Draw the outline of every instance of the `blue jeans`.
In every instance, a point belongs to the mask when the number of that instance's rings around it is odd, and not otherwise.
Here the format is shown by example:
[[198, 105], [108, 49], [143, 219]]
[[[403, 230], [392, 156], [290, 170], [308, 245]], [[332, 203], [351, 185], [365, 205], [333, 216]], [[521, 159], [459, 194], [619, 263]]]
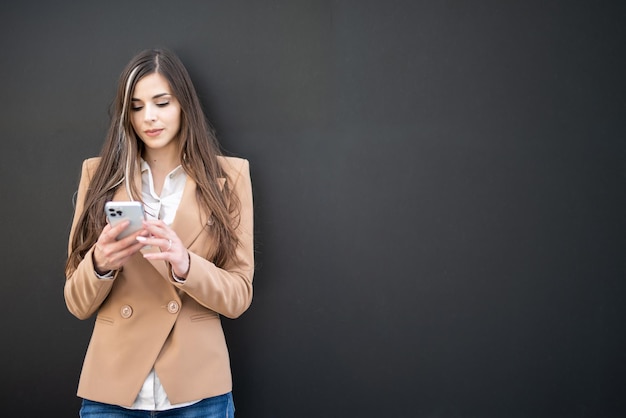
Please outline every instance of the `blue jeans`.
[[194, 404], [185, 407], [162, 411], [133, 410], [114, 405], [91, 401], [84, 398], [80, 411], [80, 418], [145, 418], [149, 417], [168, 418], [172, 417], [189, 418], [234, 418], [234, 406], [232, 392], [219, 396], [208, 398]]

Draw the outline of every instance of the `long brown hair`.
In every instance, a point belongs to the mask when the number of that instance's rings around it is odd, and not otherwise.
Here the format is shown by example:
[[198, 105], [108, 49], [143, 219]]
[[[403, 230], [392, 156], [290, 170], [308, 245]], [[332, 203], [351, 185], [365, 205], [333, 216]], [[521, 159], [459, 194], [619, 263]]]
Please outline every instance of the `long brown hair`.
[[130, 119], [130, 103], [136, 83], [146, 75], [158, 73], [165, 77], [181, 107], [181, 124], [179, 133], [180, 159], [183, 169], [197, 183], [197, 198], [200, 206], [213, 214], [213, 229], [219, 244], [214, 263], [221, 267], [234, 257], [238, 242], [236, 231], [240, 201], [231, 189], [229, 178], [221, 188], [217, 178], [227, 177], [216, 157], [222, 153], [213, 128], [205, 116], [197, 94], [186, 68], [174, 53], [165, 49], [149, 49], [138, 53], [128, 64], [120, 76], [115, 100], [112, 104], [110, 126], [100, 154], [101, 160], [93, 176], [85, 197], [84, 209], [77, 223], [71, 242], [71, 251], [66, 263], [66, 275], [71, 274], [97, 240], [106, 223], [103, 210], [104, 203], [112, 198], [117, 187], [125, 187], [131, 199], [141, 200], [141, 192], [133, 182], [134, 175], [139, 169], [140, 159], [144, 145], [133, 130]]

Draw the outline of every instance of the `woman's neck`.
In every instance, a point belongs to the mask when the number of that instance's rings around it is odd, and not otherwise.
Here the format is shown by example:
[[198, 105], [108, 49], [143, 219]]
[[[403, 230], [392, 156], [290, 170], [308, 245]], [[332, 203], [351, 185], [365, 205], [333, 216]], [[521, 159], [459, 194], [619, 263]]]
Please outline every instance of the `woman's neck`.
[[144, 150], [143, 158], [150, 167], [152, 174], [155, 191], [158, 195], [160, 195], [166, 176], [173, 170], [180, 165], [180, 160], [177, 153], [170, 152], [164, 149], [162, 150]]
[[180, 165], [180, 161], [178, 153], [167, 149], [162, 149], [158, 150], [144, 150], [143, 157], [150, 167], [152, 172], [158, 172], [166, 175], [179, 165]]

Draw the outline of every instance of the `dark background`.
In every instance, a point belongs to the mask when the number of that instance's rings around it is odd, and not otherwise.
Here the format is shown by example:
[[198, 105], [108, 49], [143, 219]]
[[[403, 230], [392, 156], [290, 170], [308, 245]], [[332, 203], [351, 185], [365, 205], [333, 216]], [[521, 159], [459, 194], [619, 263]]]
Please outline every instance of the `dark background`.
[[72, 206], [82, 160], [98, 153], [107, 129], [108, 111], [121, 70], [134, 53], [146, 47], [165, 46], [177, 51], [190, 71], [207, 112], [227, 152], [250, 159], [254, 187], [257, 264], [254, 304], [239, 320], [223, 320], [231, 352], [237, 417], [626, 417], [625, 248], [626, 122], [626, 3], [621, 1], [301, 1], [133, 1], [3, 2], [0, 8], [2, 229], [1, 402], [2, 416], [77, 416], [79, 402], [74, 393], [92, 324], [69, 315], [63, 300], [63, 272]]

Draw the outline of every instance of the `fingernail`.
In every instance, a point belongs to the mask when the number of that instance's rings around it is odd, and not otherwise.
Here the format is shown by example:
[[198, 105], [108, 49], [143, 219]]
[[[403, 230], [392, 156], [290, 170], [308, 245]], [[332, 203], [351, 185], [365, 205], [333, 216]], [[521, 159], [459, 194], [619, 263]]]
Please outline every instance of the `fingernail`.
[[145, 242], [147, 238], [142, 236], [138, 236], [137, 235], [136, 240], [140, 242]]

